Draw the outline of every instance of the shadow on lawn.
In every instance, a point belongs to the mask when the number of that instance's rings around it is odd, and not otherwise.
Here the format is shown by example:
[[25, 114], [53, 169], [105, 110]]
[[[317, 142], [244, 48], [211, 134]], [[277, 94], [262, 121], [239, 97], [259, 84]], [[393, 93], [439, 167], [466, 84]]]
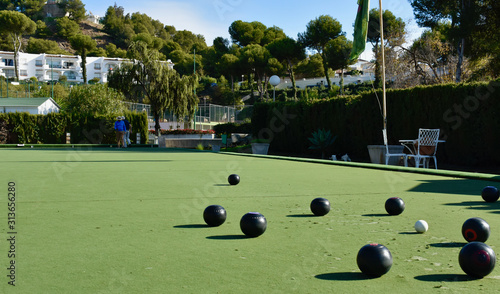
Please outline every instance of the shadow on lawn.
[[245, 235], [217, 235], [215, 236], [209, 236], [205, 237], [208, 239], [217, 240], [235, 240], [246, 239], [250, 238]]
[[376, 278], [378, 277], [374, 277], [366, 275], [360, 272], [338, 272], [336, 273], [329, 273], [316, 275], [315, 278], [323, 280], [340, 281], [365, 280], [367, 280]]
[[482, 200], [478, 201], [468, 201], [453, 203], [447, 203], [443, 205], [452, 206], [458, 206], [463, 207], [468, 209], [487, 210], [498, 210], [493, 212], [496, 213], [500, 213], [500, 202], [489, 203], [484, 201], [480, 196], [477, 197]]
[[464, 274], [431, 274], [429, 275], [424, 275], [416, 276], [415, 279], [420, 281], [431, 282], [462, 282], [466, 281], [477, 280], [477, 279]]
[[493, 182], [483, 181], [485, 180], [462, 179], [447, 180], [425, 181], [408, 191], [412, 192], [427, 193], [437, 193], [473, 196], [470, 201], [448, 203], [442, 204], [448, 206], [453, 206], [462, 207], [468, 209], [483, 210], [485, 211], [490, 210], [491, 213], [500, 213], [500, 202], [489, 203], [484, 201], [481, 196], [482, 189]]
[[409, 235], [419, 235], [422, 233], [414, 232], [401, 232], [398, 234]]
[[460, 248], [464, 246], [469, 243], [463, 242], [445, 242], [441, 243], [434, 243], [428, 244], [433, 247], [448, 248]]
[[486, 186], [488, 182], [483, 180], [465, 179], [446, 179], [444, 180], [439, 180], [423, 181], [418, 185], [407, 191], [412, 192], [416, 192], [423, 193], [421, 192], [434, 193], [451, 194], [480, 196], [482, 189]]

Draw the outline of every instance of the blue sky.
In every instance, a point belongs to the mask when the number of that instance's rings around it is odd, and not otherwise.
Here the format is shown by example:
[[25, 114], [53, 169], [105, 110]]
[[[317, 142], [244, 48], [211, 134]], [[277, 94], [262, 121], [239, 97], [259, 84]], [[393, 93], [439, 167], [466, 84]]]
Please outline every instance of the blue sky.
[[[212, 45], [213, 39], [220, 36], [230, 39], [228, 29], [231, 23], [236, 20], [250, 21], [258, 21], [269, 27], [274, 25], [282, 28], [287, 35], [293, 38], [297, 38], [297, 34], [305, 31], [309, 21], [314, 19], [321, 15], [330, 15], [341, 23], [348, 39], [352, 40], [353, 26], [358, 6], [356, 0], [341, 0], [327, 1], [321, 0], [293, 1], [233, 0], [183, 0], [171, 1], [149, 0], [117, 0], [113, 1], [91, 0], [81, 0], [85, 5], [86, 10], [91, 12], [95, 15], [104, 16], [107, 8], [115, 4], [123, 7], [126, 13], [132, 13], [137, 12], [144, 13], [166, 25], [172, 25], [178, 30], [189, 30], [196, 34], [204, 35], [208, 45]], [[415, 23], [411, 6], [407, 0], [383, 0], [383, 10], [389, 10], [409, 24], [407, 28], [412, 39], [418, 37], [421, 31]], [[370, 8], [379, 8], [379, 1], [371, 0]]]

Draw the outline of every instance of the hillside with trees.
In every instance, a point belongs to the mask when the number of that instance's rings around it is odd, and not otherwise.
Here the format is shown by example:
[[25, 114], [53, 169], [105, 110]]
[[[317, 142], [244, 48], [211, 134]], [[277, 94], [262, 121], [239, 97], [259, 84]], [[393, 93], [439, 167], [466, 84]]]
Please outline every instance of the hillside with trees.
[[[250, 22], [236, 20], [229, 27], [230, 40], [219, 37], [213, 40], [213, 46], [208, 46], [204, 36], [187, 30], [177, 30], [174, 26], [163, 23], [139, 12], [127, 12], [125, 8], [117, 5], [109, 6], [99, 24], [88, 21], [84, 2], [77, 0], [45, 1], [41, 0], [17, 1], [0, 0], [0, 15], [2, 22], [0, 29], [0, 50], [33, 53], [72, 54], [126, 58], [130, 45], [137, 42], [143, 42], [148, 49], [156, 52], [160, 60], [170, 59], [175, 65], [175, 70], [182, 76], [193, 75], [193, 66], [199, 79], [197, 93], [215, 104], [238, 104], [241, 97], [258, 93], [251, 101], [269, 99], [269, 77], [274, 74], [290, 78], [293, 85], [290, 90], [279, 92], [279, 100], [327, 98], [366, 89], [366, 85], [350, 86], [343, 92], [339, 86], [329, 84], [329, 78], [337, 72], [344, 72], [349, 66], [347, 57], [352, 44], [339, 22], [333, 16], [321, 15], [311, 21], [298, 36], [287, 36], [282, 28], [256, 21]], [[388, 10], [383, 11], [384, 25], [384, 48], [380, 48], [380, 37], [377, 8], [371, 11], [368, 40], [373, 46], [375, 69], [375, 87], [380, 87], [380, 56], [383, 49], [386, 57], [387, 88], [399, 88], [462, 81], [487, 80], [498, 77], [500, 73], [500, 26], [499, 3], [492, 0], [480, 1], [451, 1], [438, 5], [432, 0], [411, 0], [411, 4], [418, 24], [426, 29], [420, 37], [409, 43], [405, 21]], [[295, 78], [325, 77], [328, 85], [314, 89], [296, 89]], [[13, 19], [13, 12], [19, 19], [10, 26], [6, 25]], [[49, 4], [52, 14], [47, 15]]]

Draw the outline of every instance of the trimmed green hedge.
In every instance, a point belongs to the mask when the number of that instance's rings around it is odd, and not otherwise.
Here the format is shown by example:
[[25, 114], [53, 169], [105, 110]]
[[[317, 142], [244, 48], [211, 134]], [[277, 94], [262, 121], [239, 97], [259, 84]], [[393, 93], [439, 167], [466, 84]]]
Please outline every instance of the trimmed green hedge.
[[[500, 163], [500, 153], [496, 150], [500, 144], [500, 138], [496, 131], [500, 129], [500, 79], [486, 83], [449, 84], [433, 86], [422, 86], [409, 89], [387, 91], [387, 123], [389, 144], [398, 145], [400, 139], [417, 139], [419, 128], [440, 128], [442, 137], [446, 142], [439, 145], [438, 152], [438, 161], [454, 164], [492, 166]], [[350, 157], [360, 160], [370, 160], [366, 145], [383, 145], [382, 133], [383, 123], [382, 111], [377, 100], [377, 95], [382, 106], [382, 93], [373, 91], [354, 96], [339, 97], [334, 99], [309, 102], [297, 102], [257, 103], [254, 107], [252, 119], [252, 133], [255, 138], [273, 139], [270, 148], [272, 152], [309, 153], [309, 142], [307, 138], [312, 136], [312, 132], [320, 128], [330, 130], [339, 137], [326, 153], [341, 155], [347, 153]]]
[[222, 124], [219, 124], [214, 126], [213, 128], [216, 134], [222, 134], [241, 133], [251, 133], [252, 131], [252, 127], [251, 123], [240, 123], [242, 124], [234, 123], [226, 123]]
[[[66, 133], [71, 133], [71, 143], [76, 144], [112, 144], [116, 143], [116, 137], [114, 129], [114, 123], [117, 116], [91, 116], [76, 114], [56, 113], [52, 113], [45, 115], [33, 115], [26, 112], [21, 113], [10, 113], [0, 114], [0, 122], [6, 121], [8, 134], [6, 144], [62, 144], [66, 143]], [[143, 112], [139, 113], [135, 112], [127, 111], [123, 114], [132, 124], [131, 140], [136, 141], [136, 133], [140, 133], [141, 139], [141, 143], [147, 142], [148, 138], [148, 129], [147, 114]]]

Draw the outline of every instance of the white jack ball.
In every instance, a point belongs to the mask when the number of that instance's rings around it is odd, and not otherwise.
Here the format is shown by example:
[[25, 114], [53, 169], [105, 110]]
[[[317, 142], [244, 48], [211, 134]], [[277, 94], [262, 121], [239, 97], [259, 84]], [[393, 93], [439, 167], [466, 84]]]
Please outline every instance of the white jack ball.
[[428, 230], [428, 223], [424, 220], [419, 220], [415, 223], [414, 227], [416, 231], [416, 232], [420, 233], [424, 233], [425, 232]]

